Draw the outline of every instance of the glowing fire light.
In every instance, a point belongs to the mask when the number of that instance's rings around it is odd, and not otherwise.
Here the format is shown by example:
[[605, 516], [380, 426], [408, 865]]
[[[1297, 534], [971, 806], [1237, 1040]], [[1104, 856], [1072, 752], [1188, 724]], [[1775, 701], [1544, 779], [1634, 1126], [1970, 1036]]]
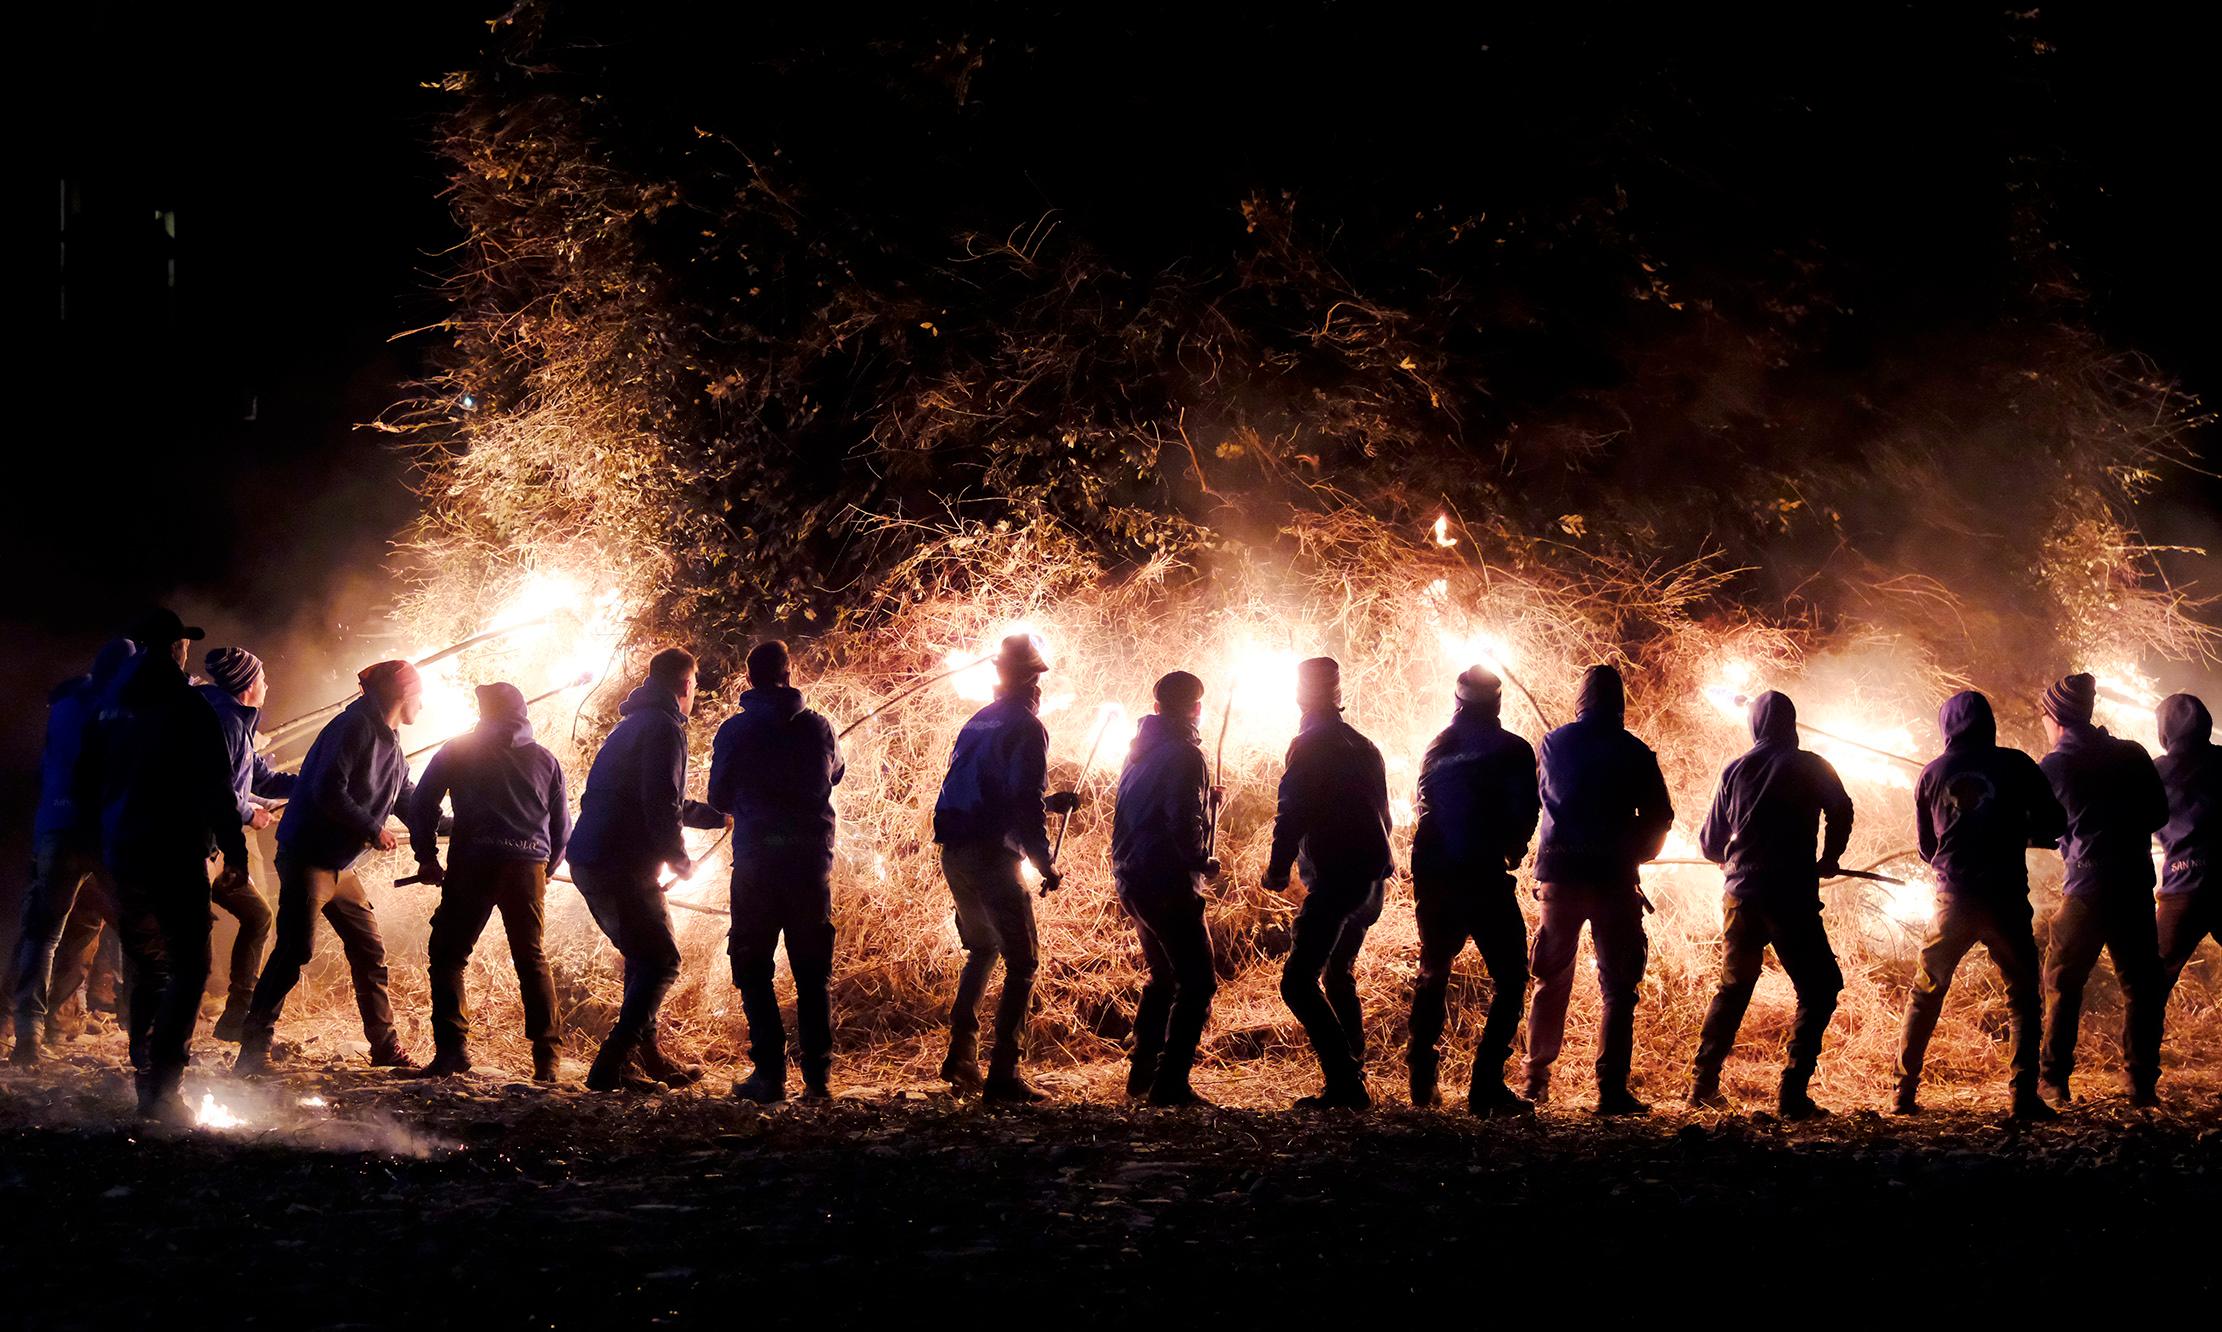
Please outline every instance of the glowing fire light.
[[1499, 635], [1484, 629], [1462, 634], [1441, 628], [1437, 631], [1446, 664], [1463, 669], [1472, 666], [1481, 666], [1500, 676], [1509, 668], [1515, 668], [1516, 658], [1508, 642]]
[[1449, 520], [1447, 515], [1440, 515], [1435, 519], [1432, 530], [1434, 543], [1439, 547], [1444, 548], [1456, 547], [1459, 538], [1449, 535]]
[[327, 1108], [328, 1103], [324, 1097], [312, 1094], [299, 1099], [298, 1103], [301, 1108], [320, 1109]]
[[212, 1092], [204, 1092], [195, 1115], [195, 1126], [216, 1129], [229, 1129], [243, 1126], [247, 1121], [217, 1101]]
[[2162, 699], [2157, 680], [2125, 660], [2087, 668], [2098, 680], [2098, 697], [2093, 719], [2115, 735], [2135, 740], [2156, 756], [2165, 751], [2158, 732], [2157, 708]]
[[[945, 656], [944, 665], [949, 668], [966, 667], [950, 677], [949, 686], [959, 699], [973, 703], [984, 704], [993, 700], [998, 682], [994, 661], [1004, 638], [1022, 634], [1032, 639], [1037, 650], [1048, 660], [1046, 640], [1036, 627], [1024, 621], [1013, 621], [1000, 628], [982, 649], [952, 651]], [[1051, 711], [1045, 698], [1043, 710], [1045, 714]], [[1068, 695], [1063, 702], [1069, 706], [1070, 699]]]
[[1935, 916], [1936, 894], [1934, 883], [1927, 874], [1917, 871], [1908, 874], [1904, 885], [1876, 884], [1882, 891], [1882, 910], [1887, 917], [1901, 924], [1918, 927], [1927, 927]]

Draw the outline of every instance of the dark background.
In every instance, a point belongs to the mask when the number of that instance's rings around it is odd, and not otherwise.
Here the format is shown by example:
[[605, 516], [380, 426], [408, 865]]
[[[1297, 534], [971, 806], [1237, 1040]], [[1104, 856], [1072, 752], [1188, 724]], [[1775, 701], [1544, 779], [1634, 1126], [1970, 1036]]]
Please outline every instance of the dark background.
[[[209, 13], [98, 3], [37, 22], [18, 55], [31, 69], [30, 146], [16, 172], [22, 343], [31, 345], [4, 523], [13, 580], [0, 667], [0, 859], [21, 865], [45, 693], [137, 608], [159, 598], [270, 661], [276, 718], [346, 692], [355, 664], [413, 646], [377, 640], [379, 607], [392, 590], [387, 547], [413, 514], [408, 465], [387, 436], [357, 428], [396, 399], [437, 348], [438, 282], [458, 238], [440, 198], [443, 168], [431, 149], [444, 96], [423, 85], [473, 58], [495, 6], [401, 3], [345, 10], [339, 23], [298, 7], [240, 6]], [[2000, 174], [1985, 104], [2000, 78], [2038, 78], [2053, 121], [2032, 128], [2058, 155], [2056, 215], [2101, 332], [2211, 399], [2222, 387], [2222, 353], [2207, 326], [2222, 288], [2212, 251], [2210, 58], [2222, 19], [2110, 5], [2044, 14], [2052, 54], [2014, 74], [2004, 60], [1969, 69], [1965, 89], [1907, 88], [1907, 98], [1944, 109], [1917, 152], [1897, 153], [1884, 137], [1844, 162], [1877, 206], [1933, 218], [1939, 247], [1986, 223], [1965, 210], [1995, 208], [1952, 167], [1956, 150], [1975, 183]], [[1709, 73], [1843, 62], [1872, 45], [1856, 6], [1693, 26], [1691, 60]], [[2151, 538], [2198, 543], [2215, 535], [2212, 480], [2179, 476], [2147, 513]], [[1409, 13], [1390, 20], [1344, 73], [1341, 96], [1395, 87], [1399, 42], [1425, 48], [1429, 32]], [[1934, 59], [1911, 58], [1922, 79], [1955, 77]], [[1255, 150], [1259, 162], [1293, 161], [1286, 143]], [[1182, 19], [1163, 21], [1167, 50], [1179, 47]], [[2200, 578], [2205, 561], [2181, 560], [2176, 575]], [[1946, 19], [1959, 41], [1971, 20], [1963, 10]], [[1367, 11], [1324, 5], [1338, 25]], [[0, 874], [0, 911], [19, 886]], [[977, 9], [979, 31], [994, 31], [993, 10]], [[1904, 76], [1878, 59], [1875, 80]]]

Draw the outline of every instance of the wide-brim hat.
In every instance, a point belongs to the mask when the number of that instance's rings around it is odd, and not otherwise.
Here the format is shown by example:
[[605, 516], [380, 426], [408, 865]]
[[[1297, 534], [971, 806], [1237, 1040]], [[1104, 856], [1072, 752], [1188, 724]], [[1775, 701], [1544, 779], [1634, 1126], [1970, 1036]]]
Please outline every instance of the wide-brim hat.
[[1005, 637], [1001, 642], [994, 663], [998, 674], [1006, 679], [1031, 679], [1051, 670], [1050, 665], [1042, 655], [1039, 644], [1032, 634], [1016, 633]]

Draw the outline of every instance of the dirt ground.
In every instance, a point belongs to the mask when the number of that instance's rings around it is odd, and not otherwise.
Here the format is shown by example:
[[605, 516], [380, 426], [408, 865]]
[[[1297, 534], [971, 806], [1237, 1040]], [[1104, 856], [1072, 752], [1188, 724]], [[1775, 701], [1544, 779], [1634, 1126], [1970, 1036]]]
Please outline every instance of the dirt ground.
[[1813, 1125], [1665, 1110], [1639, 1122], [1601, 1123], [1571, 1104], [1510, 1123], [1392, 1106], [1365, 1115], [1139, 1110], [1098, 1102], [1009, 1111], [956, 1103], [929, 1087], [841, 1085], [834, 1103], [760, 1108], [731, 1101], [721, 1076], [686, 1094], [607, 1097], [486, 1077], [406, 1081], [346, 1062], [303, 1061], [272, 1082], [245, 1084], [197, 1067], [186, 1087], [245, 1120], [239, 1127], [147, 1132], [134, 1123], [113, 1037], [78, 1042], [37, 1070], [0, 1072], [0, 1209], [14, 1221], [0, 1250], [0, 1306], [24, 1327], [143, 1325], [161, 1315], [256, 1326], [369, 1326], [416, 1322], [553, 1327], [655, 1322], [890, 1318], [1098, 1326], [1168, 1319], [1483, 1318], [1843, 1322], [2062, 1312], [2086, 1301], [2120, 1303], [2122, 1274], [2151, 1274], [2188, 1310], [2213, 1307], [2222, 1203], [2222, 1103], [2202, 1087], [2147, 1115], [2100, 1094], [2055, 1126], [2020, 1130], [1980, 1099], [1909, 1121], [1856, 1110]]

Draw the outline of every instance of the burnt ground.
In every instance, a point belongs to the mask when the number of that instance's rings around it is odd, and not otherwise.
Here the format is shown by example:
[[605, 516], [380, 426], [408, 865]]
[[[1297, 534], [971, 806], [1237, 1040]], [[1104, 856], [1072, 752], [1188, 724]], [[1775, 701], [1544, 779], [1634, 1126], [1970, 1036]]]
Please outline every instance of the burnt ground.
[[2023, 1130], [1971, 1109], [1901, 1120], [1855, 1111], [1816, 1125], [1662, 1112], [1641, 1123], [1603, 1124], [1572, 1107], [1511, 1123], [1395, 1108], [1360, 1116], [1130, 1110], [1104, 1105], [988, 1110], [915, 1089], [850, 1088], [835, 1103], [759, 1109], [730, 1101], [721, 1080], [694, 1094], [611, 1098], [477, 1078], [428, 1083], [321, 1064], [252, 1086], [197, 1071], [188, 1084], [248, 1118], [234, 1130], [146, 1131], [131, 1123], [114, 1058], [81, 1050], [33, 1072], [0, 1071], [0, 1307], [20, 1327], [140, 1325], [157, 1316], [279, 1327], [468, 1321], [487, 1327], [695, 1321], [1031, 1321], [1047, 1326], [1126, 1324], [1166, 1316], [1313, 1321], [1345, 1311], [1394, 1318], [1896, 1322], [2063, 1313], [2085, 1302], [2123, 1312], [2124, 1280], [2157, 1280], [2170, 1301], [2133, 1300], [2140, 1315], [2214, 1308], [2222, 1199], [2222, 1110], [2203, 1092], [2150, 1116], [2100, 1097], [2057, 1126]]

